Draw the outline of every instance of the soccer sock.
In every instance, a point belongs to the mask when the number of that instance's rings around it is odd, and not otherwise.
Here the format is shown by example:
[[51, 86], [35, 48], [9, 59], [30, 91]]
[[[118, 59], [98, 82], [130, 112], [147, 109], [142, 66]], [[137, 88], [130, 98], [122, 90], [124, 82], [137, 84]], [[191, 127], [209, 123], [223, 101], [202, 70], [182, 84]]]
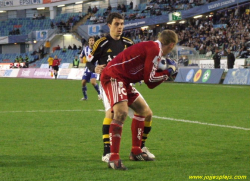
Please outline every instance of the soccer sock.
[[104, 151], [103, 156], [104, 156], [109, 153], [110, 153], [110, 146], [109, 133], [110, 125], [112, 121], [112, 119], [110, 118], [104, 118], [103, 123], [103, 127], [102, 129], [103, 135]]
[[141, 148], [145, 147], [145, 142], [147, 138], [149, 133], [151, 130], [152, 119], [151, 121], [147, 122], [149, 121], [145, 121], [144, 124], [144, 132], [142, 137]]
[[137, 115], [134, 115], [132, 121], [131, 127], [132, 135], [132, 148], [131, 152], [136, 155], [140, 154], [142, 152], [141, 150], [141, 146], [142, 136], [144, 129], [144, 125], [145, 117]]
[[109, 133], [110, 137], [110, 148], [111, 154], [110, 161], [117, 160], [121, 159], [120, 158], [119, 155], [120, 145], [122, 130], [123, 123], [119, 121], [113, 120], [110, 125]]
[[87, 86], [83, 86], [82, 89], [82, 91], [84, 98], [87, 98]]
[[100, 94], [99, 85], [97, 83], [94, 87], [98, 94], [99, 96]]

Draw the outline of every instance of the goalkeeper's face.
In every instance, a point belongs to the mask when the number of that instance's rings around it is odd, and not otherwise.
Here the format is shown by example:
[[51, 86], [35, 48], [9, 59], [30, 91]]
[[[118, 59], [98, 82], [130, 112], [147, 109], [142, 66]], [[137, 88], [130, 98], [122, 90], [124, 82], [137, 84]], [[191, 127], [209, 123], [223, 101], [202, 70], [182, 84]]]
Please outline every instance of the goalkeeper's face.
[[115, 18], [114, 18], [111, 24], [108, 24], [108, 25], [110, 29], [110, 34], [113, 39], [118, 40], [119, 40], [123, 32], [124, 25], [124, 21], [123, 19]]

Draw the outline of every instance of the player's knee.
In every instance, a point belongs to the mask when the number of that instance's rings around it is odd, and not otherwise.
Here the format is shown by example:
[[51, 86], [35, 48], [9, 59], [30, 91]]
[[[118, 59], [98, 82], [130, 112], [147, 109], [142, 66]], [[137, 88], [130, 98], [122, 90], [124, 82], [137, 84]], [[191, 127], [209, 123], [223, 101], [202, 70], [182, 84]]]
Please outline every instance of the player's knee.
[[84, 79], [82, 82], [82, 86], [86, 86], [86, 81]]
[[145, 121], [150, 121], [152, 119], [153, 113], [151, 109], [149, 108], [147, 109], [146, 109], [144, 113], [145, 119]]
[[115, 120], [124, 122], [127, 116], [128, 112], [123, 110], [118, 110], [120, 111], [116, 111], [114, 117]]

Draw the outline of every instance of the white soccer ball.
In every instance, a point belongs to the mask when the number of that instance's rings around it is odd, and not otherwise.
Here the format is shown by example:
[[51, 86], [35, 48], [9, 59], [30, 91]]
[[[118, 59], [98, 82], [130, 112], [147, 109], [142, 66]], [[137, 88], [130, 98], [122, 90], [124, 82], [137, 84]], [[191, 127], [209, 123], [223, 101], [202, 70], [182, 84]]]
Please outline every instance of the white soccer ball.
[[166, 70], [167, 68], [167, 62], [165, 58], [163, 57], [162, 57], [158, 64], [158, 70]]

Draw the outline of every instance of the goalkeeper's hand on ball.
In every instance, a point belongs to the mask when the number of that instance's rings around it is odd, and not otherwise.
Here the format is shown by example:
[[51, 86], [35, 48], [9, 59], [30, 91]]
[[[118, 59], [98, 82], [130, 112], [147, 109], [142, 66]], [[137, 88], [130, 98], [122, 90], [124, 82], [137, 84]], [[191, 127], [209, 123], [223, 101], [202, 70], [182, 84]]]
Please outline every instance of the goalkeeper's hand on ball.
[[170, 59], [166, 59], [167, 65], [167, 69], [170, 75], [176, 74], [177, 72], [177, 65], [175, 61]]

